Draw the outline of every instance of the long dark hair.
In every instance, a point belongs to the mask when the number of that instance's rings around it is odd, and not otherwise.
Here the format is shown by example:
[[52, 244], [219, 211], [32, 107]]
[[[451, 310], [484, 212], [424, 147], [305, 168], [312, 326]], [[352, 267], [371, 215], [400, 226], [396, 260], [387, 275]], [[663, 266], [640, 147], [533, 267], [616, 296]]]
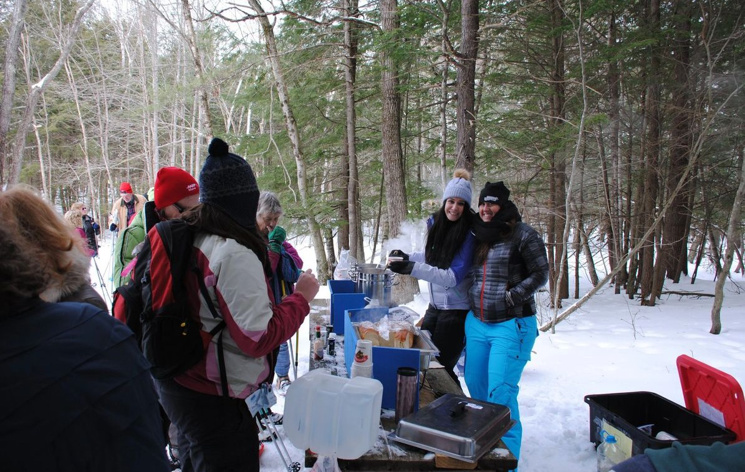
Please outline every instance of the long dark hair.
[[443, 269], [449, 268], [456, 254], [463, 244], [470, 230], [473, 213], [470, 208], [465, 208], [461, 217], [456, 222], [451, 222], [447, 217], [445, 213], [445, 201], [440, 209], [433, 215], [433, 223], [428, 232], [425, 250], [425, 262], [430, 265]]
[[505, 223], [507, 227], [500, 230], [499, 235], [494, 241], [477, 241], [474, 252], [474, 265], [481, 265], [486, 261], [489, 251], [494, 244], [505, 240], [511, 237], [518, 222], [517, 220], [510, 220]]
[[268, 268], [268, 263], [266, 249], [268, 247], [255, 228], [251, 229], [246, 228], [240, 225], [219, 209], [207, 203], [202, 203], [183, 214], [182, 218], [198, 232], [203, 232], [220, 236], [234, 240], [255, 253], [261, 262], [265, 272]]

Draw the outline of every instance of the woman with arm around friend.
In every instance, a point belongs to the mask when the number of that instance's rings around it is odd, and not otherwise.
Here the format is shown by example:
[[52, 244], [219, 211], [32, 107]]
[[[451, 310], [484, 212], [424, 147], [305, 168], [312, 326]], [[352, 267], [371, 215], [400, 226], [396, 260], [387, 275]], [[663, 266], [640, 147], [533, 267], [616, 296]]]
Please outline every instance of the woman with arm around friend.
[[464, 347], [464, 328], [466, 316], [470, 308], [468, 294], [468, 289], [471, 283], [469, 272], [472, 262], [474, 239], [470, 231], [472, 217], [471, 204], [472, 192], [469, 172], [458, 168], [444, 190], [441, 208], [427, 220], [428, 232], [424, 251], [407, 255], [399, 250], [392, 251], [389, 257], [400, 257], [404, 260], [390, 262], [389, 267], [392, 271], [402, 274], [409, 274], [414, 277], [429, 282], [430, 302], [425, 313], [421, 328], [432, 333], [432, 340], [440, 352], [438, 359], [455, 382], [459, 384], [454, 368]]
[[[216, 137], [209, 146], [209, 154], [199, 176], [200, 204], [183, 214], [183, 220], [195, 229], [194, 252], [209, 299], [203, 298], [196, 279], [187, 284], [188, 291], [194, 294], [189, 303], [202, 323], [202, 334], [207, 346], [202, 360], [184, 373], [168, 380], [156, 380], [162, 404], [169, 418], [177, 426], [179, 453], [183, 471], [259, 471], [259, 443], [257, 426], [244, 400], [272, 377], [273, 352], [296, 332], [310, 311], [309, 302], [315, 297], [320, 285], [310, 271], [301, 275], [292, 294], [276, 305], [267, 282], [269, 273], [266, 244], [257, 231], [256, 218], [259, 190], [250, 165], [241, 157], [229, 152], [228, 144]], [[222, 321], [226, 324], [220, 333], [210, 338], [210, 331]], [[219, 355], [224, 358], [225, 378], [221, 377]], [[219, 312], [220, 319], [213, 318], [209, 304]], [[218, 336], [222, 336], [222, 350], [218, 351]], [[227, 391], [223, 389], [223, 380], [227, 385]]]
[[471, 310], [465, 322], [466, 343], [465, 381], [471, 396], [476, 399], [504, 405], [510, 408], [512, 418], [517, 423], [501, 438], [515, 457], [519, 458], [522, 430], [517, 399], [521, 374], [530, 357], [531, 351], [538, 333], [534, 293], [548, 281], [548, 261], [544, 242], [537, 231], [523, 222], [518, 209], [509, 198], [510, 190], [501, 182], [493, 183], [487, 182], [480, 193], [478, 205], [479, 213], [473, 224], [473, 231], [476, 241], [472, 273], [473, 283], [469, 291]]

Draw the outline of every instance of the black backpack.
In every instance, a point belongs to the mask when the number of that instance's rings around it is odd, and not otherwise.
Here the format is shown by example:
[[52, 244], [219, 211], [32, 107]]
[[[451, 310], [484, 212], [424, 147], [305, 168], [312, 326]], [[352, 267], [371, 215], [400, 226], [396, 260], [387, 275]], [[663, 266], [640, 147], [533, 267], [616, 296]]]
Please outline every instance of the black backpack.
[[[136, 335], [144, 355], [152, 365], [151, 372], [155, 379], [167, 379], [181, 374], [199, 362], [204, 355], [205, 346], [213, 336], [218, 335], [218, 347], [217, 351], [223, 395], [228, 394], [222, 345], [222, 333], [225, 323], [218, 314], [207, 291], [202, 274], [196, 262], [193, 249], [194, 230], [180, 219], [159, 222], [148, 233], [142, 249], [138, 255], [132, 279], [125, 285], [118, 288], [115, 294], [113, 311], [115, 316], [126, 323]], [[187, 301], [186, 277], [196, 276], [201, 293], [214, 317], [221, 320], [209, 333], [204, 333], [197, 313], [192, 314]]]

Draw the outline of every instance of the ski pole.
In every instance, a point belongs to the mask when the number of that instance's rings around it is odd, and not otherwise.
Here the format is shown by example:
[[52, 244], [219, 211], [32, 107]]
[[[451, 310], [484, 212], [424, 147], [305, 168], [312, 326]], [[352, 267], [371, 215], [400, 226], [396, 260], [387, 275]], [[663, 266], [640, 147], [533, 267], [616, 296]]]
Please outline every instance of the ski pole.
[[[289, 357], [291, 360], [294, 356], [293, 355], [293, 345], [291, 337], [287, 342], [289, 351]], [[293, 363], [292, 365], [293, 367], [293, 371], [294, 379], [297, 380], [297, 365]]]
[[295, 380], [297, 380], [298, 357], [299, 355], [299, 329], [296, 333], [295, 340], [296, 350], [295, 348], [294, 364], [294, 368]]

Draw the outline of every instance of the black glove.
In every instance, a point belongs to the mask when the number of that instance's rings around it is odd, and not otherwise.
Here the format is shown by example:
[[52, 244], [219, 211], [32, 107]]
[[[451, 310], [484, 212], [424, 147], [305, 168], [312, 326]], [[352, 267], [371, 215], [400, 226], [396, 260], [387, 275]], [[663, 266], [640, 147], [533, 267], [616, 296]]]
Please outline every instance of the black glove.
[[110, 223], [109, 230], [110, 232], [114, 232], [117, 231], [117, 225], [113, 223], [111, 225]]
[[388, 256], [391, 257], [399, 257], [403, 258], [404, 262], [409, 260], [409, 255], [400, 250], [396, 249], [391, 251]]
[[399, 274], [407, 275], [411, 274], [415, 264], [415, 262], [411, 261], [404, 260], [402, 261], [393, 261], [388, 264], [388, 268], [392, 271]]

